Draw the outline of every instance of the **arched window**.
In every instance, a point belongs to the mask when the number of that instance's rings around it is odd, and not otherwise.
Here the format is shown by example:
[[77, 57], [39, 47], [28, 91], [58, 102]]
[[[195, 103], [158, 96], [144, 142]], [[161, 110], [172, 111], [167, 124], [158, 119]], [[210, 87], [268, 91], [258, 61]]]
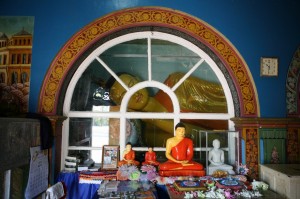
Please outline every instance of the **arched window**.
[[199, 131], [204, 129], [211, 130], [234, 130], [233, 124], [230, 120], [235, 114], [233, 99], [228, 83], [221, 70], [218, 62], [198, 45], [187, 38], [180, 37], [170, 33], [155, 31], [139, 31], [120, 35], [103, 41], [88, 54], [85, 59], [80, 62], [68, 86], [65, 96], [63, 114], [68, 118], [64, 123], [63, 152], [62, 157], [69, 155], [76, 155], [86, 159], [92, 158], [96, 163], [101, 161], [101, 150], [103, 145], [120, 145], [122, 151], [127, 141], [131, 141], [137, 151], [146, 150], [149, 145], [154, 146], [160, 158], [164, 159], [164, 150], [166, 138], [173, 136], [174, 126], [177, 122], [182, 121], [187, 125], [187, 134], [194, 142], [196, 151], [200, 153]]

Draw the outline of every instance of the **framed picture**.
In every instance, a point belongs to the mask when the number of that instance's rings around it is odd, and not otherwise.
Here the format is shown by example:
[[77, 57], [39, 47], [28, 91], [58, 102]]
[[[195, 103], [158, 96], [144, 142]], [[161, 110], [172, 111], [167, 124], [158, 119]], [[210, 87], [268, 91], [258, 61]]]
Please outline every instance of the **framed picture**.
[[105, 170], [113, 170], [117, 169], [118, 165], [119, 157], [119, 146], [117, 145], [105, 145], [103, 146], [102, 155], [102, 169]]

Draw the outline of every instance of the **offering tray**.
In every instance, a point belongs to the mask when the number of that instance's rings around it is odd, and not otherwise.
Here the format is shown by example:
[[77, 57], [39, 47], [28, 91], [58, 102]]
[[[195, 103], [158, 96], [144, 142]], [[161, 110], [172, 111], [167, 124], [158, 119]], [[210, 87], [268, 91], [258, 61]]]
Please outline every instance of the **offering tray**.
[[227, 189], [239, 190], [244, 188], [244, 183], [238, 180], [231, 178], [224, 178], [220, 180], [218, 180], [216, 181], [216, 185], [218, 188]]
[[179, 191], [197, 191], [199, 190], [206, 191], [207, 189], [204, 184], [203, 181], [198, 181], [182, 180], [179, 180], [175, 181], [173, 185], [174, 185], [175, 188]]

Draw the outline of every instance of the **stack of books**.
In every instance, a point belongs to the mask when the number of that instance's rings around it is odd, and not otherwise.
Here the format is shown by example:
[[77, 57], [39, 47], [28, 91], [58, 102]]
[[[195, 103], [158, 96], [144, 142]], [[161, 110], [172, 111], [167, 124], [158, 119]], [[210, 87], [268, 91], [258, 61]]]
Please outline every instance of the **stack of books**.
[[64, 170], [70, 172], [76, 172], [77, 168], [77, 158], [75, 157], [68, 156], [66, 157], [65, 158], [65, 166]]
[[82, 164], [81, 162], [78, 166], [78, 171], [96, 171], [100, 170], [101, 165], [99, 163], [95, 163], [92, 159], [89, 159], [85, 160]]

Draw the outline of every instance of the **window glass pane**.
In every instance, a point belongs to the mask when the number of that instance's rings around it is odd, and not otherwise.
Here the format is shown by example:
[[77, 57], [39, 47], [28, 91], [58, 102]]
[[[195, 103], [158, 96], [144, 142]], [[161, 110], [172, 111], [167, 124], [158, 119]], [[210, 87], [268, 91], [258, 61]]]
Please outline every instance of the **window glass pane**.
[[[101, 147], [104, 145], [119, 145], [120, 131], [120, 120], [117, 118], [106, 118], [97, 117], [93, 118], [70, 118], [69, 127], [70, 125], [69, 146], [78, 146], [97, 147]], [[126, 119], [126, 132], [125, 136], [126, 138], [125, 142], [131, 142], [133, 146], [144, 146], [142, 138], [142, 132], [143, 124], [140, 119]]]
[[78, 146], [97, 147], [101, 147], [104, 145], [108, 144], [109, 130], [109, 125], [108, 120], [109, 119], [105, 118], [95, 117], [97, 118], [70, 118], [69, 126], [70, 130], [69, 139], [69, 146]]
[[[176, 90], [175, 92], [180, 102], [181, 112], [217, 113], [227, 113], [227, 105], [223, 89], [216, 75], [209, 65], [204, 61]], [[154, 39], [151, 40], [152, 58], [152, 69], [153, 79], [163, 82], [171, 88], [176, 85], [185, 74], [192, 69], [201, 58], [200, 56], [183, 46], [171, 42]], [[156, 98], [167, 107], [172, 102], [165, 100], [166, 93], [160, 91], [155, 95], [159, 96]]]
[[[204, 62], [206, 61], [202, 62], [192, 74], [192, 76], [193, 76], [199, 79], [210, 82], [220, 83], [218, 78], [215, 73], [212, 69], [210, 65], [206, 62]], [[187, 69], [191, 69], [194, 65], [192, 65], [197, 63], [195, 62], [189, 63], [189, 66], [186, 66]]]
[[193, 140], [194, 146], [195, 147], [202, 147], [204, 146], [202, 142], [201, 144], [201, 140], [203, 141], [203, 139], [201, 139], [201, 132], [205, 129], [206, 130], [217, 130], [215, 131], [223, 130], [223, 131], [228, 129], [228, 121], [226, 120], [218, 120], [210, 119], [212, 120], [204, 119], [184, 119], [180, 121], [183, 122], [186, 126], [186, 137], [187, 137]]
[[143, 128], [142, 135], [142, 139], [145, 146], [164, 147], [166, 146], [166, 140], [169, 138], [173, 137], [174, 133], [173, 126], [173, 120], [167, 119], [143, 119], [142, 122]]
[[[179, 101], [181, 112], [209, 113], [227, 113], [227, 104], [224, 92], [222, 86], [218, 83], [208, 81], [200, 79], [194, 76], [189, 76], [184, 82], [179, 85], [175, 91], [175, 93]], [[168, 96], [165, 92], [160, 90], [154, 97], [165, 107], [169, 107], [168, 112], [173, 111], [169, 106], [172, 104], [171, 100], [166, 96]], [[184, 74], [179, 72], [177, 73], [173, 73], [169, 75], [165, 82], [165, 84], [171, 88], [178, 82], [183, 78]]]
[[[179, 101], [181, 112], [185, 112], [208, 113], [227, 113], [227, 105], [225, 95], [222, 86], [218, 83], [207, 81], [199, 78], [195, 76], [191, 75], [180, 84], [175, 91], [175, 93]], [[183, 78], [184, 74], [179, 72], [170, 74], [165, 83], [167, 85], [172, 88], [173, 86]], [[159, 95], [160, 102], [167, 105], [167, 104], [171, 103], [164, 99], [164, 95], [167, 95], [161, 91], [156, 95]]]
[[116, 73], [123, 73], [125, 72], [142, 78], [143, 79], [148, 79], [148, 53], [147, 55], [148, 48], [147, 39], [138, 39], [118, 44], [112, 47], [104, 52], [99, 56], [101, 60], [103, 60], [110, 68], [112, 70]]
[[[141, 138], [142, 132], [142, 121], [139, 119], [127, 119], [126, 122], [126, 128], [125, 139], [125, 143], [130, 142], [131, 142], [132, 146], [138, 147], [142, 146], [146, 146], [143, 143], [142, 136]], [[109, 121], [109, 145], [119, 145], [120, 143], [120, 120], [117, 118], [110, 118]]]
[[152, 58], [151, 56], [152, 64], [152, 73], [153, 79], [158, 81], [163, 82], [167, 79], [168, 75], [172, 73], [179, 72], [185, 73], [192, 68], [189, 66], [194, 66], [200, 59], [199, 55], [196, 54], [190, 50], [178, 44], [167, 41], [155, 39], [151, 39], [151, 46]]
[[[109, 93], [105, 87], [105, 83], [110, 76], [110, 75], [102, 65], [97, 61], [93, 61], [87, 68], [83, 73], [77, 82], [73, 94], [71, 104], [71, 111], [95, 111], [97, 112], [101, 110], [93, 108], [96, 106], [114, 106], [109, 97]], [[105, 109], [102, 109], [103, 112], [109, 112]], [[112, 109], [109, 111], [113, 111], [116, 109]]]
[[[161, 105], [153, 96], [157, 91], [159, 89], [151, 87], [147, 87], [139, 90], [132, 95], [128, 103], [127, 108], [128, 106], [128, 111], [145, 112], [167, 112], [166, 108]], [[110, 98], [113, 103], [117, 105], [121, 105], [123, 98], [127, 92], [125, 88], [121, 85], [121, 83], [117, 81], [113, 78], [114, 80], [107, 84], [106, 84], [110, 94]], [[141, 80], [139, 77], [128, 74], [121, 74], [119, 77], [123, 83], [129, 87], [129, 88], [141, 82]], [[170, 96], [166, 96], [167, 99]], [[172, 104], [168, 106], [172, 106]]]
[[187, 133], [201, 130], [205, 129], [206, 130], [227, 130], [228, 128], [228, 121], [226, 120], [208, 119], [182, 119], [181, 121], [187, 125]]
[[206, 159], [202, 158], [205, 157], [205, 151], [194, 151], [194, 153], [193, 160], [198, 162], [202, 164], [204, 167], [205, 165]]

